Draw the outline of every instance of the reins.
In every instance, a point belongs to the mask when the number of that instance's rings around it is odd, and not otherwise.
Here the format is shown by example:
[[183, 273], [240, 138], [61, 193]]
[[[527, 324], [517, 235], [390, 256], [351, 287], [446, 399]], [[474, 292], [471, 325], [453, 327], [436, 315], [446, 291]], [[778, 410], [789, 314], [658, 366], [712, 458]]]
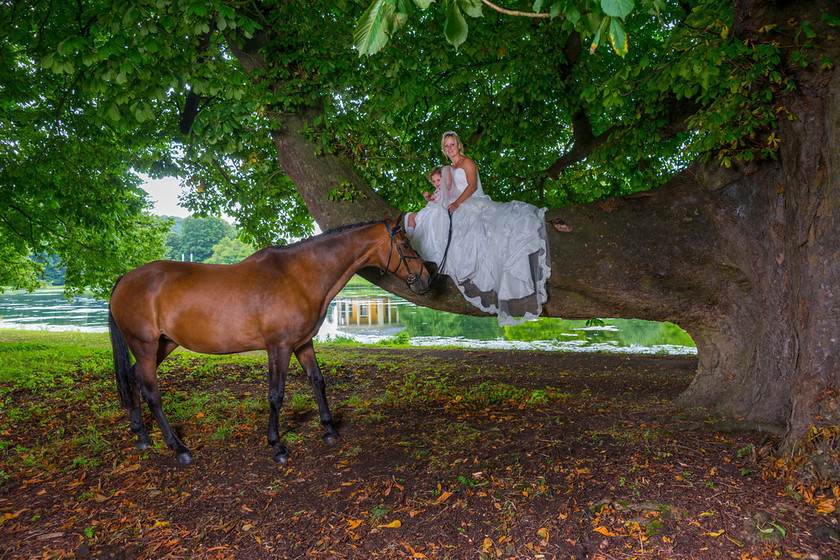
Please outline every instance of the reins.
[[447, 212], [449, 219], [448, 236], [446, 245], [443, 256], [440, 263], [432, 276], [431, 282], [435, 282], [438, 278], [444, 271], [447, 259], [448, 251], [451, 243], [452, 237], [452, 212]]

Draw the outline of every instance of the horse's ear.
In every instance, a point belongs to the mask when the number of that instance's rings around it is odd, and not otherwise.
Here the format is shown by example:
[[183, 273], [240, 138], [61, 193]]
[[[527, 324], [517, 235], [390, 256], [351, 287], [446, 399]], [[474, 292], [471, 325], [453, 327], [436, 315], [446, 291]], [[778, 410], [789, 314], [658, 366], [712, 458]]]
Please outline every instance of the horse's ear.
[[389, 226], [392, 231], [398, 228], [402, 225], [403, 219], [405, 212], [401, 212], [396, 218], [392, 219], [387, 218], [385, 219], [389, 219]]

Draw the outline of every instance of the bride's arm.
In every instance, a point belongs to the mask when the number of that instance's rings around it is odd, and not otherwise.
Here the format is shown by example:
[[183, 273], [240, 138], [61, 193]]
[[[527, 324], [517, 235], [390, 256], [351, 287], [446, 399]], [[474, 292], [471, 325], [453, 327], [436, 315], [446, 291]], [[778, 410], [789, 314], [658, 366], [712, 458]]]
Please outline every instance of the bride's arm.
[[474, 162], [469, 158], [464, 158], [459, 167], [465, 171], [467, 181], [467, 185], [461, 194], [449, 207], [450, 211], [454, 211], [477, 190], [477, 168]]

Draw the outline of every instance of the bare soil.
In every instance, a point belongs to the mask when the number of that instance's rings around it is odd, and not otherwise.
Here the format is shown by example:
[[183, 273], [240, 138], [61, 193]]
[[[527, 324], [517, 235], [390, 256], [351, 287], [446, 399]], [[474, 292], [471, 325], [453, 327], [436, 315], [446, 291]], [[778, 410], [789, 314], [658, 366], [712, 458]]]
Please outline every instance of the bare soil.
[[[191, 466], [178, 465], [155, 428], [150, 431], [158, 446], [143, 452], [134, 451], [125, 413], [116, 412], [106, 421], [92, 413], [98, 402], [76, 403], [71, 411], [52, 404], [44, 422], [20, 424], [4, 436], [18, 443], [0, 454], [6, 478], [0, 486], [0, 558], [149, 558], [338, 559], [361, 558], [494, 559], [500, 558], [753, 560], [783, 558], [840, 559], [836, 496], [816, 496], [781, 475], [769, 453], [776, 437], [714, 422], [701, 410], [683, 410], [672, 403], [691, 381], [697, 360], [683, 357], [503, 351], [361, 348], [318, 349], [341, 437], [337, 446], [323, 444], [309, 385], [299, 368], [291, 372], [281, 424], [293, 457], [282, 466], [273, 462], [266, 441], [265, 368], [229, 364], [202, 375], [198, 357], [192, 370], [175, 368], [163, 376], [164, 407], [196, 460]], [[49, 432], [63, 427], [71, 437], [105, 438], [95, 461], [85, 454], [91, 442], [78, 443], [59, 456], [26, 454]], [[37, 393], [19, 390], [6, 405], [39, 404]], [[195, 394], [205, 397], [200, 408], [177, 408]], [[115, 401], [114, 393], [101, 395], [102, 401]]]

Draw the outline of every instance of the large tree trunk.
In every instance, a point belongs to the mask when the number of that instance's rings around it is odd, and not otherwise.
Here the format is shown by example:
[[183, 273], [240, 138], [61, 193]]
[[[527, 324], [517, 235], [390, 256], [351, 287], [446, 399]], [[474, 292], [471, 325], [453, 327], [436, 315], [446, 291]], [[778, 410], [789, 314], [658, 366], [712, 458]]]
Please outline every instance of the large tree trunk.
[[[573, 229], [565, 233], [549, 226], [552, 272], [544, 315], [569, 318], [618, 317], [673, 321], [687, 330], [698, 345], [699, 366], [696, 378], [681, 399], [687, 405], [702, 406], [726, 416], [787, 428], [786, 446], [790, 447], [813, 425], [840, 425], [836, 394], [840, 386], [840, 288], [840, 86], [838, 66], [824, 71], [815, 63], [806, 69], [791, 68], [797, 88], [778, 100], [796, 119], [782, 121], [777, 135], [782, 141], [779, 159], [730, 169], [698, 162], [661, 187], [638, 195], [549, 211], [548, 221], [562, 220]], [[396, 212], [364, 183], [351, 166], [333, 154], [320, 154], [302, 133], [322, 111], [315, 107], [285, 117], [285, 127], [273, 133], [281, 166], [295, 184], [317, 222], [324, 229]], [[833, 0], [771, 4], [764, 0], [743, 0], [737, 9], [733, 29], [741, 37], [758, 42], [772, 39], [757, 30], [770, 23], [809, 21], [823, 38], [832, 30], [819, 24], [823, 11], [838, 12]], [[386, 289], [424, 306], [460, 313], [478, 313], [463, 301], [453, 284], [446, 282], [430, 294], [419, 298], [386, 277], [368, 276]], [[837, 41], [818, 41], [829, 58], [839, 62]], [[353, 189], [352, 200], [330, 197], [336, 188]]]

